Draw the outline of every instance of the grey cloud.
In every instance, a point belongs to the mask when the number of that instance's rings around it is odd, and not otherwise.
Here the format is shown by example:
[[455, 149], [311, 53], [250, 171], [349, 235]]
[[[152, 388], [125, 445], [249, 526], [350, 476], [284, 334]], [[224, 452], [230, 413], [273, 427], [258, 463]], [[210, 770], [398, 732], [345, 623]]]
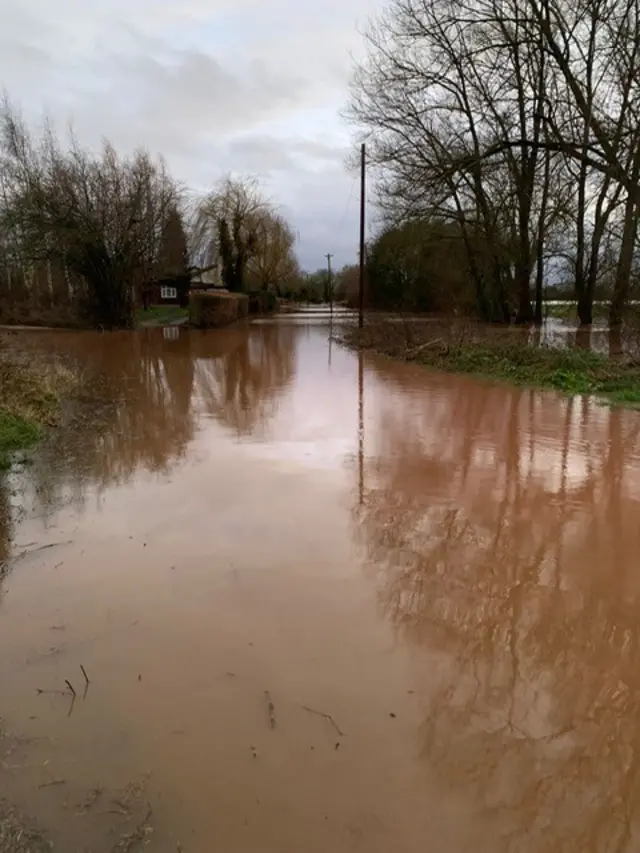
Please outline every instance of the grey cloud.
[[312, 269], [322, 266], [324, 255], [328, 252], [333, 254], [336, 268], [348, 263], [354, 263], [357, 255], [358, 242], [359, 213], [357, 176], [346, 173], [342, 168], [337, 166], [317, 173], [299, 172], [296, 180], [280, 188], [280, 196], [286, 209], [290, 211], [300, 235], [299, 254], [305, 268]]
[[113, 54], [102, 59], [92, 74], [110, 83], [97, 104], [94, 91], [79, 92], [74, 112], [78, 126], [97, 127], [100, 123], [104, 126], [118, 128], [117, 135], [123, 141], [127, 139], [152, 148], [165, 147], [168, 156], [175, 150], [194, 150], [194, 141], [220, 142], [265, 120], [274, 120], [293, 111], [304, 101], [306, 81], [299, 77], [284, 78], [257, 64], [242, 75], [224, 68], [216, 58], [199, 52], [175, 51], [160, 58], [141, 54]]
[[271, 197], [289, 211], [300, 233], [300, 254], [303, 265], [318, 266], [325, 251], [335, 252], [337, 264], [353, 260], [358, 233], [352, 222], [339, 226], [353, 180], [344, 170], [346, 132], [336, 116], [344, 99], [350, 65], [349, 50], [360, 42], [353, 26], [382, 0], [319, 0], [312, 6], [293, 0], [141, 0], [104, 0], [93, 4], [77, 0], [0, 0], [4, 51], [0, 52], [0, 86], [6, 86], [17, 103], [23, 103], [28, 119], [38, 118], [45, 105], [60, 130], [71, 118], [80, 140], [95, 147], [104, 135], [125, 152], [141, 145], [164, 155], [175, 175], [199, 191], [209, 187], [225, 172], [252, 173], [263, 179]]
[[326, 165], [339, 166], [343, 165], [349, 149], [341, 145], [336, 146], [323, 141], [304, 139], [299, 139], [291, 142], [291, 149], [297, 154], [302, 157], [306, 157]]
[[225, 148], [225, 160], [246, 164], [247, 171], [258, 173], [305, 171], [314, 169], [341, 166], [344, 162], [347, 153], [345, 148], [316, 140], [297, 137], [280, 137], [265, 135], [252, 135], [235, 139]]
[[[42, 44], [45, 33], [43, 29], [33, 17], [19, 9], [8, 9], [0, 31], [0, 87], [10, 92], [15, 89], [28, 91], [44, 81], [43, 89], [46, 89], [46, 79], [55, 69], [51, 52]], [[14, 37], [16, 32], [20, 34], [19, 38]]]
[[336, 267], [353, 262], [357, 248], [358, 232], [358, 210], [357, 177], [346, 173], [343, 167], [345, 148], [341, 145], [330, 145], [327, 141], [294, 137], [279, 138], [266, 135], [252, 135], [236, 139], [212, 153], [212, 160], [222, 173], [233, 172], [241, 163], [245, 173], [256, 175], [268, 196], [294, 225], [300, 237], [297, 248], [302, 267], [314, 269], [321, 265], [326, 252], [333, 252]]
[[227, 170], [232, 170], [237, 163], [242, 163], [248, 172], [265, 177], [273, 172], [290, 172], [296, 169], [296, 162], [286, 141], [274, 137], [260, 136], [236, 139], [226, 146], [221, 158]]

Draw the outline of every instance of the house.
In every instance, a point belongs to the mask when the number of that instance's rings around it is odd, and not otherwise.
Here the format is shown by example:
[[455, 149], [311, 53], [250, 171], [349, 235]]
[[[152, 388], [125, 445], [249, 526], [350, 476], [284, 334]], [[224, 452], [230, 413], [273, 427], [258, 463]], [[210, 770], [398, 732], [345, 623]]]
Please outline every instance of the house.
[[153, 304], [180, 304], [180, 293], [184, 286], [186, 291], [195, 290], [223, 289], [223, 286], [219, 264], [203, 269], [192, 269], [187, 283], [185, 277], [161, 278], [153, 283], [153, 289], [152, 300]]
[[136, 304], [143, 306], [164, 304], [173, 305], [187, 304], [189, 290], [196, 290], [223, 289], [219, 263], [203, 269], [192, 267], [180, 274], [171, 273], [158, 276], [153, 280], [145, 285], [139, 283], [134, 289]]
[[199, 270], [193, 272], [191, 283], [191, 289], [206, 290], [214, 288], [223, 288], [222, 276], [220, 263], [216, 262], [212, 266]]
[[182, 303], [186, 304], [187, 295], [190, 287], [190, 275], [182, 275], [184, 276], [165, 277], [157, 279], [151, 283], [149, 297], [149, 304], [173, 304], [178, 305]]

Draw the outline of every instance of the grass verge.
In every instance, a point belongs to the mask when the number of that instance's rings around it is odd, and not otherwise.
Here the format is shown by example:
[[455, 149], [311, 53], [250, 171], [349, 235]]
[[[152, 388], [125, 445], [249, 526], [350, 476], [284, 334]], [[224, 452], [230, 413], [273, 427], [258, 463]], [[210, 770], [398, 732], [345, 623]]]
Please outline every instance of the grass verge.
[[184, 319], [188, 318], [188, 308], [182, 308], [177, 305], [157, 305], [155, 306], [150, 306], [146, 311], [141, 308], [136, 310], [135, 315], [135, 322], [137, 326], [145, 327], [148, 326], [159, 326], [171, 324]]
[[23, 817], [7, 804], [0, 800], [0, 850], [4, 853], [51, 853], [52, 847], [44, 837], [39, 830], [28, 824]]
[[5, 352], [0, 349], [0, 470], [10, 467], [15, 452], [29, 448], [41, 438], [46, 427], [55, 425], [58, 421], [61, 397], [73, 387], [75, 380], [70, 372], [59, 366], [42, 366], [38, 369], [22, 360], [14, 360]]
[[37, 442], [42, 437], [42, 427], [36, 422], [24, 418], [7, 411], [0, 410], [0, 470], [10, 467], [12, 453], [27, 448]]
[[357, 346], [442, 371], [461, 373], [508, 382], [516, 385], [553, 390], [572, 395], [596, 395], [614, 404], [633, 407], [640, 406], [640, 362], [629, 360], [613, 360], [601, 354], [575, 348], [559, 348], [548, 346], [506, 342], [497, 333], [495, 342], [491, 342], [491, 334], [481, 341], [462, 342], [434, 336], [416, 345], [399, 347], [397, 341], [385, 336], [384, 329], [347, 330], [343, 339], [347, 345]]
[[[0, 852], [5, 853], [51, 853], [52, 847], [35, 825], [16, 810], [13, 806], [0, 796]], [[14, 741], [2, 726], [2, 718], [0, 718], [0, 760], [4, 758], [15, 745]]]

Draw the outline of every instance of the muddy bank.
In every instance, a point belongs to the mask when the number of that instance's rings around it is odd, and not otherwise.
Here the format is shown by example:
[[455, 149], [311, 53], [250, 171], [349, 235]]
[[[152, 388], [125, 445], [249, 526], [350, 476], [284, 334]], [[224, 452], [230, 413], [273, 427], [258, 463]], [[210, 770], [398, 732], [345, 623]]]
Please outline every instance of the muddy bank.
[[325, 327], [278, 321], [208, 333], [178, 329], [175, 338], [156, 330], [127, 334], [36, 337], [31, 345], [83, 365], [105, 401], [100, 422], [71, 436], [62, 429], [38, 449], [32, 466], [0, 487], [0, 496], [12, 509], [13, 527], [3, 535], [12, 566], [0, 589], [0, 712], [20, 747], [0, 763], [2, 796], [37, 823], [56, 849], [111, 853], [121, 842], [152, 853], [224, 851], [423, 853], [543, 853], [638, 849], [637, 718], [640, 636], [637, 622], [640, 478], [640, 428], [636, 412], [601, 407], [588, 397], [568, 397], [447, 374], [337, 346]]

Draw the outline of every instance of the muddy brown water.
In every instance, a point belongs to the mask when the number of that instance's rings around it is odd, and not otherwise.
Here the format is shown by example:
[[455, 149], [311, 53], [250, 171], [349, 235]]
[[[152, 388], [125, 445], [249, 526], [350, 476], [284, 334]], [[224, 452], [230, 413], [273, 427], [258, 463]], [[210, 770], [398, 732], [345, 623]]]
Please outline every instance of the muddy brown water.
[[[91, 416], [53, 435], [26, 470], [3, 481], [0, 497], [16, 521], [0, 533], [15, 560], [0, 592], [0, 717], [13, 738], [0, 766], [0, 794], [38, 820], [60, 852], [134, 850], [136, 838], [150, 851], [320, 853], [360, 850], [375, 853], [632, 852], [640, 849], [640, 413], [603, 408], [594, 401], [495, 385], [351, 353], [328, 341], [326, 325], [285, 320], [209, 333], [159, 329], [127, 334], [22, 333], [21, 344], [80, 366], [92, 390]], [[79, 696], [50, 692], [64, 690], [68, 678]]]

